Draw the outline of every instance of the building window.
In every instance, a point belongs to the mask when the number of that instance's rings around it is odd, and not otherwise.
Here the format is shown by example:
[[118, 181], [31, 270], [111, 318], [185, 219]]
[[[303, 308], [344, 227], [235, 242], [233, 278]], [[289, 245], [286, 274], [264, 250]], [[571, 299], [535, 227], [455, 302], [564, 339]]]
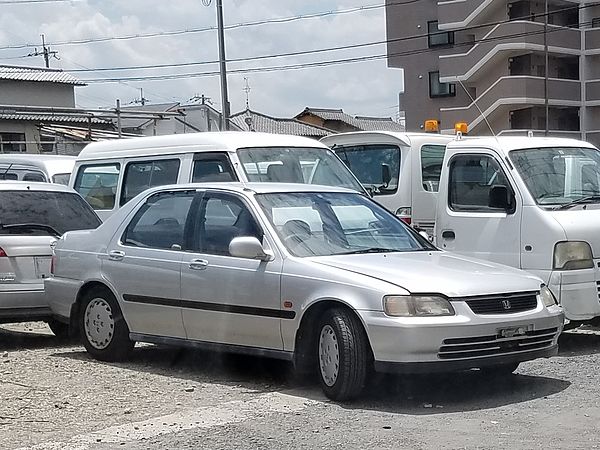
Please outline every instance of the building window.
[[0, 133], [0, 144], [2, 153], [19, 152], [26, 152], [25, 133]]
[[456, 95], [456, 87], [454, 83], [441, 83], [439, 79], [439, 70], [434, 72], [429, 72], [429, 90], [430, 98], [443, 97], [452, 97]]
[[454, 32], [450, 32], [440, 31], [438, 27], [438, 21], [427, 21], [428, 33], [428, 44], [429, 48], [441, 46], [449, 46], [454, 44]]

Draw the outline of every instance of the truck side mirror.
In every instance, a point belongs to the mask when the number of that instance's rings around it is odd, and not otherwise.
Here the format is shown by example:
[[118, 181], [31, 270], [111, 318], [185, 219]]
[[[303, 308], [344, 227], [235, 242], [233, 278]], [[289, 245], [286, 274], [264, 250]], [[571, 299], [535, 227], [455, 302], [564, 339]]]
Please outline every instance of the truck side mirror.
[[493, 185], [489, 192], [489, 201], [488, 206], [491, 208], [500, 209], [508, 211], [512, 208], [513, 201], [513, 197], [512, 193], [507, 186], [503, 185]]
[[390, 168], [388, 164], [383, 164], [381, 165], [382, 175], [382, 183], [384, 188], [388, 187], [391, 181], [391, 172]]

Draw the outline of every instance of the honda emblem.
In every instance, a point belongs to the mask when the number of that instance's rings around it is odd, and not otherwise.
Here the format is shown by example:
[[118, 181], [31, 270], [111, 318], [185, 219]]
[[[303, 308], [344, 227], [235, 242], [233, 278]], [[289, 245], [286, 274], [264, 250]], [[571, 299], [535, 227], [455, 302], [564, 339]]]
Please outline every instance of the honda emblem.
[[502, 300], [502, 305], [505, 310], [507, 310], [511, 309], [511, 304], [509, 300], [505, 299], [506, 300]]

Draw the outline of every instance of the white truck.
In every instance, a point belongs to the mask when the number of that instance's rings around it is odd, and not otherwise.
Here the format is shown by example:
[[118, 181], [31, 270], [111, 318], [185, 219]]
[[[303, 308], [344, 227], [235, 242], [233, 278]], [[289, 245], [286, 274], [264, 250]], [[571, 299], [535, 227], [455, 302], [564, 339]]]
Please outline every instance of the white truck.
[[[446, 144], [437, 193], [431, 193], [437, 200], [421, 204], [412, 193], [421, 189], [423, 181], [419, 175], [419, 152], [407, 151], [411, 158], [404, 164], [414, 168], [407, 184], [399, 183], [404, 194], [397, 194], [398, 203], [383, 205], [394, 211], [401, 207], [411, 207], [413, 211], [429, 208], [420, 215], [435, 218], [434, 242], [443, 249], [520, 268], [538, 276], [547, 284], [564, 308], [566, 317], [575, 322], [591, 320], [600, 321], [600, 151], [589, 143], [572, 139], [521, 137], [453, 138]], [[327, 139], [326, 143], [339, 152], [338, 143], [347, 139], [339, 135]], [[379, 142], [365, 133], [365, 140], [353, 145], [369, 146]], [[384, 163], [373, 158], [372, 171]], [[413, 202], [406, 204], [406, 197]]]

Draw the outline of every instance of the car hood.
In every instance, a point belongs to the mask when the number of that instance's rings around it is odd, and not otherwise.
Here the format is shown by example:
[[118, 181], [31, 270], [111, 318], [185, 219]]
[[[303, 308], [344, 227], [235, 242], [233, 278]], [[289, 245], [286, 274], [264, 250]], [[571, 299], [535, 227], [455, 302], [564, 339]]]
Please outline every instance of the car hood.
[[600, 258], [600, 210], [597, 205], [589, 205], [585, 211], [582, 206], [578, 206], [573, 209], [566, 210], [550, 211], [551, 216], [559, 223], [564, 230], [568, 240], [579, 240], [588, 242], [591, 245], [594, 258]]
[[505, 266], [441, 251], [387, 253], [329, 256], [312, 258], [312, 262], [371, 277], [390, 283], [414, 293], [437, 293], [452, 297], [457, 297], [538, 290], [541, 283], [540, 279], [523, 271]]

